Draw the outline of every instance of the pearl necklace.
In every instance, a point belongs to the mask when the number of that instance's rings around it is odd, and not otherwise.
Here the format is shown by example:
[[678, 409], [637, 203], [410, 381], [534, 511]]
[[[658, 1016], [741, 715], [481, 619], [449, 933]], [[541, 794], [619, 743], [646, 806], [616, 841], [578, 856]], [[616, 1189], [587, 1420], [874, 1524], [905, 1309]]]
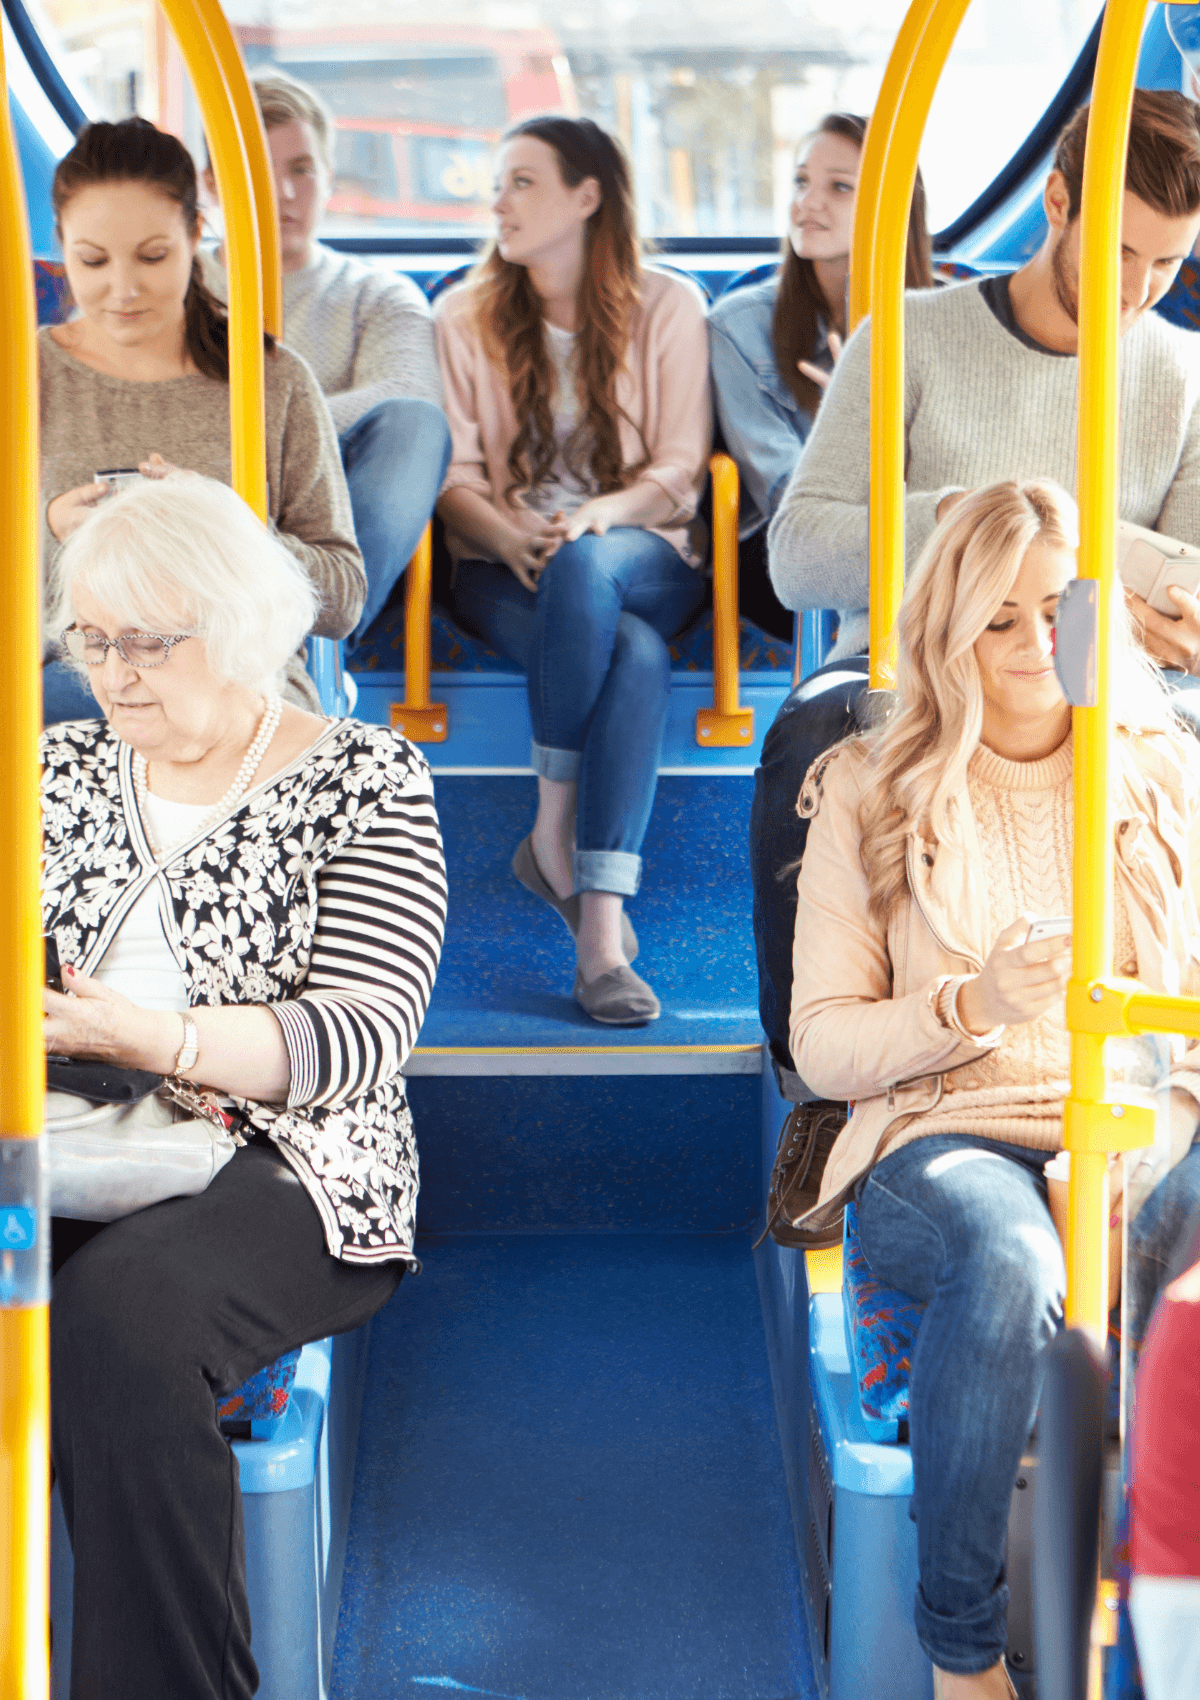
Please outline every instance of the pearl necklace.
[[177, 845], [205, 831], [217, 821], [232, 811], [245, 793], [278, 727], [283, 712], [283, 699], [276, 694], [266, 697], [264, 710], [254, 738], [242, 761], [232, 784], [219, 801], [206, 811], [197, 827], [165, 846], [157, 845], [152, 836], [146, 800], [148, 785], [148, 764], [145, 756], [139, 752], [133, 756], [133, 780], [136, 799], [145, 835], [156, 860], [161, 863]]

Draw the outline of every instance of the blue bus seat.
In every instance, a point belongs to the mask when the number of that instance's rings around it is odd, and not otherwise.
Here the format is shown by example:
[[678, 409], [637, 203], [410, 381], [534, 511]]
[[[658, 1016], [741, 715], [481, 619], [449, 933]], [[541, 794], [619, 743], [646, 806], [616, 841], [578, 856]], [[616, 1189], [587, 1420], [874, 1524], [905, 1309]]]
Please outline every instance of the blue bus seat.
[[39, 327], [65, 323], [70, 314], [71, 299], [64, 266], [60, 261], [34, 259], [34, 275], [37, 321]]
[[857, 1208], [852, 1202], [845, 1210], [843, 1249], [843, 1316], [848, 1358], [853, 1373], [865, 1430], [882, 1444], [899, 1440], [899, 1423], [907, 1421], [912, 1353], [925, 1305], [879, 1281], [869, 1266], [857, 1232]]
[[780, 262], [777, 258], [770, 261], [757, 265], [731, 278], [719, 293], [723, 295], [766, 281], [779, 270]]
[[344, 643], [328, 638], [311, 637], [307, 641], [307, 669], [316, 688], [323, 712], [329, 717], [342, 718], [351, 713], [357, 700], [357, 685], [345, 666]]
[[[222, 1412], [236, 1399], [257, 1396], [269, 1409], [276, 1394], [269, 1387], [271, 1372], [290, 1362], [290, 1382], [282, 1412], [250, 1423], [269, 1422], [272, 1436], [230, 1442], [238, 1462], [243, 1501], [247, 1579], [254, 1655], [260, 1674], [259, 1700], [328, 1700], [370, 1337], [370, 1324], [305, 1346], [237, 1389], [220, 1407]], [[55, 1631], [50, 1700], [69, 1700], [73, 1563], [56, 1486], [52, 1501], [51, 1616]]]
[[246, 1380], [218, 1405], [218, 1419], [224, 1432], [230, 1432], [249, 1424], [251, 1439], [274, 1438], [286, 1416], [302, 1350], [298, 1348], [281, 1357]]

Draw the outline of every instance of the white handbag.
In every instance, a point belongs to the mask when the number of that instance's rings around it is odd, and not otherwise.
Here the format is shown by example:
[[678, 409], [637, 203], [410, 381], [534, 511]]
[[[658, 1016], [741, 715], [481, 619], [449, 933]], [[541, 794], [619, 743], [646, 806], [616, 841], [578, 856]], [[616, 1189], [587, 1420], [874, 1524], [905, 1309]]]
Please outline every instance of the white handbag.
[[165, 1199], [202, 1192], [245, 1141], [229, 1131], [218, 1116], [196, 1115], [180, 1120], [181, 1110], [161, 1092], [152, 1093], [134, 1104], [96, 1104], [76, 1094], [53, 1090], [46, 1093], [42, 1160], [49, 1214], [107, 1223]]

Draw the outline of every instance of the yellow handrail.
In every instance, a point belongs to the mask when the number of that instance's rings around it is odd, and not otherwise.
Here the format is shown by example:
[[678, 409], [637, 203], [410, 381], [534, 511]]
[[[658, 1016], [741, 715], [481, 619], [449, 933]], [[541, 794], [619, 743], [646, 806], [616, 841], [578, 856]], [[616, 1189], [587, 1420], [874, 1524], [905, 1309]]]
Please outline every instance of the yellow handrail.
[[900, 103], [894, 115], [879, 186], [871, 272], [870, 372], [871, 376], [869, 512], [869, 576], [870, 688], [889, 689], [894, 681], [894, 630], [904, 585], [904, 286], [909, 217], [920, 146], [937, 84], [969, 0], [915, 0], [927, 17], [920, 38], [905, 41], [911, 60]]
[[6, 101], [0, 129], [0, 409], [6, 441], [0, 457], [0, 521], [4, 528], [3, 617], [5, 664], [0, 670], [0, 724], [5, 742], [0, 765], [0, 888], [5, 894], [0, 910], [0, 1179], [0, 1628], [0, 1695], [43, 1700], [49, 1684], [48, 1622], [49, 1444], [48, 1216], [42, 1206], [37, 1142], [43, 1123], [45, 1075], [41, 1031], [42, 945], [40, 940], [38, 746], [41, 718], [40, 688], [37, 355], [32, 255], [20, 169]]
[[856, 195], [848, 293], [848, 331], [852, 331], [871, 311], [872, 257], [879, 212], [882, 203], [884, 167], [891, 148], [896, 116], [902, 106], [927, 26], [940, 0], [912, 0], [901, 26], [889, 58], [867, 130], [861, 155]]
[[697, 710], [694, 736], [702, 747], [749, 747], [754, 735], [754, 708], [739, 706], [738, 536], [739, 478], [736, 463], [726, 454], [711, 456], [712, 504], [713, 611], [713, 706]]
[[225, 226], [225, 254], [229, 286], [232, 487], [265, 522], [268, 513], [266, 480], [262, 270], [253, 189], [245, 144], [219, 58], [198, 5], [192, 0], [162, 0], [163, 9], [173, 29], [194, 88], [212, 157]]
[[392, 703], [390, 710], [391, 725], [415, 743], [443, 743], [448, 735], [448, 709], [446, 704], [430, 702], [431, 659], [432, 553], [432, 524], [428, 522], [406, 570], [405, 653], [405, 697], [403, 703]]
[[240, 46], [218, 0], [194, 0], [220, 64], [234, 108], [246, 152], [252, 186], [261, 262], [263, 317], [265, 328], [278, 339], [283, 337], [283, 291], [277, 199], [266, 133], [259, 105], [251, 86]]
[[1113, 823], [1109, 789], [1112, 743], [1110, 708], [1111, 601], [1114, 586], [1119, 467], [1118, 360], [1121, 222], [1130, 117], [1145, 8], [1141, 0], [1108, 0], [1098, 48], [1083, 175], [1079, 306], [1078, 495], [1080, 514], [1079, 577], [1097, 580], [1096, 704], [1074, 709], [1075, 758], [1074, 901], [1073, 975], [1067, 1022], [1072, 1026], [1071, 1089], [1064, 1110], [1066, 1147], [1072, 1152], [1067, 1255], [1067, 1319], [1104, 1337], [1107, 1323], [1107, 1267], [1106, 1152], [1144, 1141], [1140, 1119], [1121, 1115], [1131, 1140], [1120, 1139], [1106, 1091], [1103, 1035], [1076, 1027], [1081, 992], [1091, 1002], [1096, 985], [1111, 973], [1112, 943]]

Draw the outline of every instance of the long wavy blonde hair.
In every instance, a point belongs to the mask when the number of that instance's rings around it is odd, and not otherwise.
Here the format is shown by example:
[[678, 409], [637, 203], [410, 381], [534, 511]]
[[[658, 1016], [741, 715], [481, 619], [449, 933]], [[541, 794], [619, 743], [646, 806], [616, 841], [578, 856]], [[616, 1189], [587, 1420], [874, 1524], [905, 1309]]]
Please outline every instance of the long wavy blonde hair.
[[[999, 482], [962, 498], [934, 532], [910, 576], [898, 615], [898, 661], [895, 706], [879, 728], [867, 735], [868, 781], [860, 813], [860, 855], [870, 888], [870, 913], [884, 924], [907, 892], [906, 853], [908, 835], [915, 829], [937, 842], [952, 843], [956, 833], [948, 803], [965, 786], [968, 764], [981, 738], [984, 700], [974, 645], [1012, 589], [1025, 556], [1034, 543], [1075, 552], [1078, 539], [1078, 510], [1067, 492], [1049, 480]], [[1123, 729], [1159, 732], [1181, 738], [1159, 675], [1136, 642], [1122, 601], [1114, 598], [1112, 688]]]

